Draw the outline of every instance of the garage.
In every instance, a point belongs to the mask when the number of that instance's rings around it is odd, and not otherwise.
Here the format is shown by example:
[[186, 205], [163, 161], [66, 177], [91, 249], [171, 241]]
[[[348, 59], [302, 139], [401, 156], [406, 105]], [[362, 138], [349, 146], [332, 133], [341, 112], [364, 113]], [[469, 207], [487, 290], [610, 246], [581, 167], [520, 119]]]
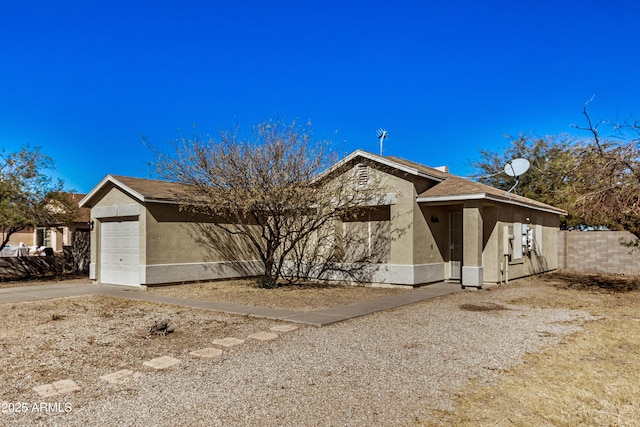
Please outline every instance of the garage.
[[123, 285], [139, 285], [139, 254], [140, 250], [139, 239], [139, 220], [122, 220], [120, 221], [103, 221], [101, 224], [100, 257], [100, 280], [102, 283]]

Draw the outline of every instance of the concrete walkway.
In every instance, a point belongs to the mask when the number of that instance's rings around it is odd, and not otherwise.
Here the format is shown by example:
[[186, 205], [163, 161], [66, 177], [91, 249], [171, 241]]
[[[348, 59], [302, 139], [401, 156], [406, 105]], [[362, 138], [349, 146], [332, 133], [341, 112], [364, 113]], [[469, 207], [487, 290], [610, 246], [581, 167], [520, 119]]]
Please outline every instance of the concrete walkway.
[[280, 309], [265, 308], [225, 302], [219, 302], [180, 298], [151, 294], [140, 289], [111, 285], [89, 285], [57, 284], [37, 286], [30, 286], [0, 289], [0, 303], [13, 303], [88, 295], [98, 295], [130, 299], [140, 301], [169, 304], [233, 314], [245, 315], [262, 318], [307, 324], [317, 326], [323, 326], [380, 311], [397, 307], [456, 292], [461, 289], [458, 284], [440, 282], [394, 295], [333, 308], [310, 312], [302, 312]]

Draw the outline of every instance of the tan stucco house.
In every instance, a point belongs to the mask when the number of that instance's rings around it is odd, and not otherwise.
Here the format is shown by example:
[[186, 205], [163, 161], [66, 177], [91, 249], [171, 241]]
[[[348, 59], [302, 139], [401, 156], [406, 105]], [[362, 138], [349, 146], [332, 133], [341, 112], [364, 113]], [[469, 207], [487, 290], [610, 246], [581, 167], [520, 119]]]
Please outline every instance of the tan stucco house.
[[[554, 207], [450, 174], [443, 168], [432, 168], [403, 159], [356, 151], [338, 162], [331, 170], [341, 173], [357, 173], [366, 179], [375, 178], [385, 182], [385, 193], [367, 213], [342, 224], [345, 229], [356, 227], [363, 233], [383, 233], [388, 237], [381, 262], [368, 266], [371, 283], [417, 285], [448, 280], [471, 288], [558, 269], [557, 242], [560, 216], [567, 212]], [[249, 248], [236, 245], [234, 255], [216, 250], [214, 240], [201, 238], [213, 220], [181, 211], [179, 205], [184, 187], [178, 183], [108, 175], [80, 202], [80, 206], [91, 208], [92, 224], [90, 278], [97, 282], [136, 286], [238, 277], [259, 274], [260, 263]], [[334, 274], [326, 279], [342, 279]]]
[[[80, 233], [89, 232], [90, 226], [90, 209], [86, 208], [80, 208], [74, 223], [51, 227], [31, 227], [12, 234], [7, 244], [8, 246], [15, 247], [23, 245], [29, 248], [29, 255], [40, 255], [45, 253], [44, 248], [51, 248], [56, 253], [62, 253], [64, 247], [72, 244], [72, 238], [74, 233]], [[73, 203], [78, 203], [87, 195], [77, 193], [66, 193]]]

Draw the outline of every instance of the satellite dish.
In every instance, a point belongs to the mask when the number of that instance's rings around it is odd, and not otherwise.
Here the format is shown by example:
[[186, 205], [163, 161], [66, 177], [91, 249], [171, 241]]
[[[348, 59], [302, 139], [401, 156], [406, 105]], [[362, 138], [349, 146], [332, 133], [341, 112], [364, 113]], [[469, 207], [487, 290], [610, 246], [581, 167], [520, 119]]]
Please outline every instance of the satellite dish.
[[517, 158], [510, 161], [508, 161], [504, 168], [504, 172], [508, 175], [516, 178], [516, 183], [505, 193], [508, 195], [516, 188], [519, 183], [519, 176], [523, 175], [530, 167], [530, 163], [527, 159], [523, 158]]
[[527, 159], [523, 158], [517, 158], [507, 162], [504, 168], [504, 172], [508, 175], [514, 177], [518, 177], [522, 175], [527, 172], [530, 167], [530, 163]]

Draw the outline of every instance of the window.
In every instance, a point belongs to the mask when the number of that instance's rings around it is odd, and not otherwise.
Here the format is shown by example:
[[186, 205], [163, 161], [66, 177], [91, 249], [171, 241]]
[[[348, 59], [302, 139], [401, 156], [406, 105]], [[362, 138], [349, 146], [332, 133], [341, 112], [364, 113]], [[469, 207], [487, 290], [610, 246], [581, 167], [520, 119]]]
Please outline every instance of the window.
[[47, 228], [38, 228], [37, 231], [37, 245], [39, 246], [50, 247], [51, 245], [51, 229]]
[[343, 219], [342, 228], [340, 235], [340, 242], [343, 246], [344, 262], [361, 262], [380, 263], [389, 261], [391, 246], [390, 206], [383, 206], [381, 207], [373, 207], [362, 212], [359, 215]]

